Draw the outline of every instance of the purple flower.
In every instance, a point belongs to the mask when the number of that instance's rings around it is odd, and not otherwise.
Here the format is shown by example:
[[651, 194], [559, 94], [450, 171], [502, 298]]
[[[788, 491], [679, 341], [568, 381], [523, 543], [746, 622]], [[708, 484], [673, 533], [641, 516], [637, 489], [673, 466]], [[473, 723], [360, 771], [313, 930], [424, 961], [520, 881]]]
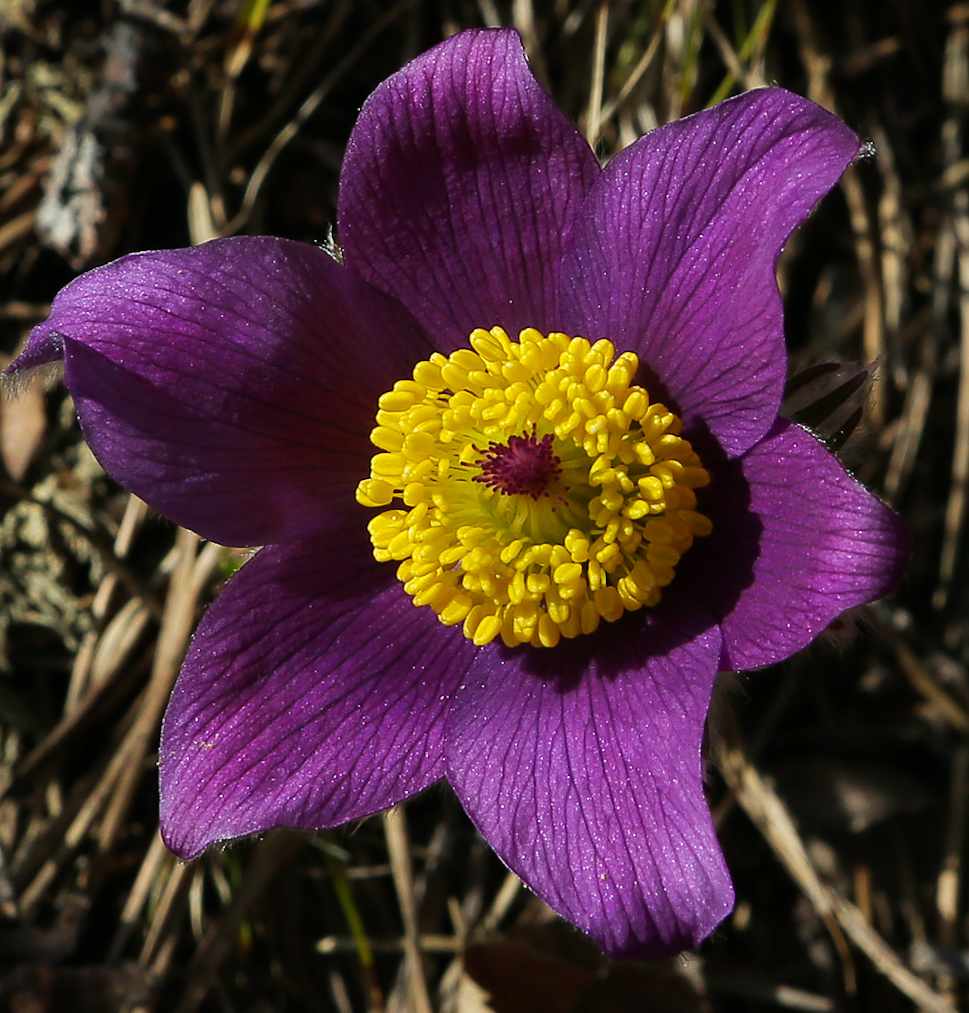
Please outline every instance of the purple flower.
[[363, 107], [342, 167], [338, 220], [344, 265], [317, 249], [277, 238], [234, 238], [190, 249], [132, 255], [79, 277], [60, 294], [12, 373], [60, 358], [88, 442], [108, 472], [171, 519], [223, 544], [263, 546], [204, 616], [173, 695], [161, 739], [161, 825], [172, 850], [191, 858], [212, 843], [278, 826], [325, 828], [377, 812], [446, 777], [483, 836], [530, 887], [613, 956], [659, 957], [698, 943], [730, 910], [733, 893], [702, 791], [701, 737], [716, 672], [773, 664], [805, 645], [844, 610], [890, 591], [906, 561], [901, 525], [811, 434], [777, 416], [787, 368], [775, 264], [786, 238], [860, 151], [857, 136], [821, 108], [777, 88], [755, 91], [650, 133], [601, 169], [591, 150], [530, 74], [514, 31], [467, 31], [437, 46], [382, 84]]

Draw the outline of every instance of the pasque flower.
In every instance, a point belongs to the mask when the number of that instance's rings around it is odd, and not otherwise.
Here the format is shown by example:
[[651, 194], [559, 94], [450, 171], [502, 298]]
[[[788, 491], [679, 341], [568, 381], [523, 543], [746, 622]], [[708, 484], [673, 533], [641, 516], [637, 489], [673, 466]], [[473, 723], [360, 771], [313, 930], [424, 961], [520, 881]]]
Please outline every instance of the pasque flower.
[[516, 33], [467, 31], [435, 47], [382, 84], [364, 105], [343, 162], [337, 218], [343, 263], [314, 247], [274, 238], [232, 238], [189, 249], [130, 255], [68, 284], [11, 372], [61, 358], [86, 438], [108, 472], [171, 519], [223, 544], [261, 546], [204, 616], [166, 713], [160, 752], [162, 832], [173, 851], [191, 858], [212, 843], [278, 826], [325, 828], [377, 812], [446, 777], [481, 833], [533, 890], [613, 956], [661, 956], [698, 943], [729, 912], [733, 893], [702, 791], [701, 738], [716, 673], [776, 663], [805, 645], [845, 609], [887, 593], [898, 579], [905, 555], [898, 520], [808, 432], [778, 417], [786, 364], [775, 263], [786, 238], [860, 151], [857, 136], [821, 108], [779, 89], [758, 90], [647, 134], [604, 167], [530, 74]]

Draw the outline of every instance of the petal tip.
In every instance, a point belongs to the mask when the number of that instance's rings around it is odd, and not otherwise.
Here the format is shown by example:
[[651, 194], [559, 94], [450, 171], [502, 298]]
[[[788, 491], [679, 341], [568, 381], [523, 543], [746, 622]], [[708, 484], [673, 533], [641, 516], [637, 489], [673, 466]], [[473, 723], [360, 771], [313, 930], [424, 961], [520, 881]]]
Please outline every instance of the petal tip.
[[64, 336], [52, 328], [47, 321], [36, 326], [31, 332], [27, 343], [23, 350], [0, 374], [4, 391], [16, 395], [37, 377], [52, 379], [57, 376], [64, 358], [65, 346]]
[[733, 910], [735, 899], [732, 883], [726, 877], [707, 898], [690, 909], [679, 912], [685, 918], [665, 926], [652, 922], [652, 931], [644, 933], [629, 923], [625, 935], [617, 924], [611, 923], [600, 930], [591, 927], [589, 934], [606, 956], [613, 960], [657, 961], [667, 959], [698, 948]]
[[216, 842], [212, 841], [199, 842], [191, 840], [186, 836], [182, 836], [177, 829], [166, 825], [164, 821], [160, 824], [160, 834], [165, 845], [175, 856], [183, 861], [191, 861], [201, 856], [208, 846]]

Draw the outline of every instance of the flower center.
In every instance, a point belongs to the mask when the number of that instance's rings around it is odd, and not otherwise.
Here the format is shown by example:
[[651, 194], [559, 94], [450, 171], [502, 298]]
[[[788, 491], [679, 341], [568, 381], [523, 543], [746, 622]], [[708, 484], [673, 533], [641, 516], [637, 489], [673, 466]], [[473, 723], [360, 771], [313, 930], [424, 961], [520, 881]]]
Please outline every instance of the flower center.
[[446, 356], [437, 352], [381, 397], [371, 440], [381, 452], [372, 457], [370, 478], [358, 484], [357, 500], [368, 507], [394, 507], [374, 516], [368, 527], [377, 561], [399, 561], [397, 574], [416, 605], [429, 605], [445, 625], [463, 624], [464, 634], [480, 646], [500, 636], [507, 645], [554, 646], [561, 638], [586, 634], [629, 611], [656, 604], [694, 537], [710, 534], [710, 520], [696, 511], [695, 489], [708, 484], [710, 477], [681, 431], [681, 420], [661, 404], [651, 404], [645, 389], [632, 383], [639, 359], [629, 351], [616, 357], [612, 343], [524, 329], [515, 343], [498, 327], [471, 333], [470, 346]]
[[530, 435], [523, 437], [513, 435], [508, 438], [507, 445], [492, 442], [483, 458], [475, 462], [481, 469], [481, 474], [474, 476], [473, 480], [483, 483], [507, 495], [528, 495], [536, 500], [549, 494], [549, 485], [561, 475], [561, 464], [553, 449], [553, 433], [547, 433], [540, 441], [533, 429]]

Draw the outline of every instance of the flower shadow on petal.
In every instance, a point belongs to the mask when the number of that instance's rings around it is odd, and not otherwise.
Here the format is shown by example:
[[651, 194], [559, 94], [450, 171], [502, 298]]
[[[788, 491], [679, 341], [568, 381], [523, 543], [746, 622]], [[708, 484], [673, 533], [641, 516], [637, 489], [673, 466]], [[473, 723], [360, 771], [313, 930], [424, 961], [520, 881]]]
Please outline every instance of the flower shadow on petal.
[[[720, 547], [721, 532], [730, 531], [742, 545], [730, 556], [736, 593], [719, 595], [720, 605], [713, 611], [721, 618], [727, 614], [742, 590], [753, 583], [753, 565], [759, 553], [758, 544], [764, 523], [750, 510], [752, 496], [748, 480], [743, 470], [740, 458], [729, 456], [720, 442], [703, 419], [693, 415], [685, 425], [683, 437], [689, 441], [711, 475], [711, 485], [697, 490], [698, 510], [707, 515], [715, 525], [712, 537], [698, 539], [679, 565], [678, 574], [712, 546]], [[651, 403], [662, 403], [682, 420], [687, 416], [686, 410], [646, 360], [641, 360], [633, 382], [648, 391]]]
[[698, 453], [711, 475], [710, 485], [697, 491], [698, 510], [709, 518], [714, 528], [710, 536], [697, 539], [678, 565], [676, 577], [660, 607], [688, 612], [692, 602], [699, 601], [719, 622], [731, 614], [745, 591], [755, 583], [755, 566], [761, 554], [761, 539], [764, 532], [764, 522], [752, 509], [752, 491], [740, 459], [729, 459], [716, 439], [706, 430], [694, 425], [686, 435]]

